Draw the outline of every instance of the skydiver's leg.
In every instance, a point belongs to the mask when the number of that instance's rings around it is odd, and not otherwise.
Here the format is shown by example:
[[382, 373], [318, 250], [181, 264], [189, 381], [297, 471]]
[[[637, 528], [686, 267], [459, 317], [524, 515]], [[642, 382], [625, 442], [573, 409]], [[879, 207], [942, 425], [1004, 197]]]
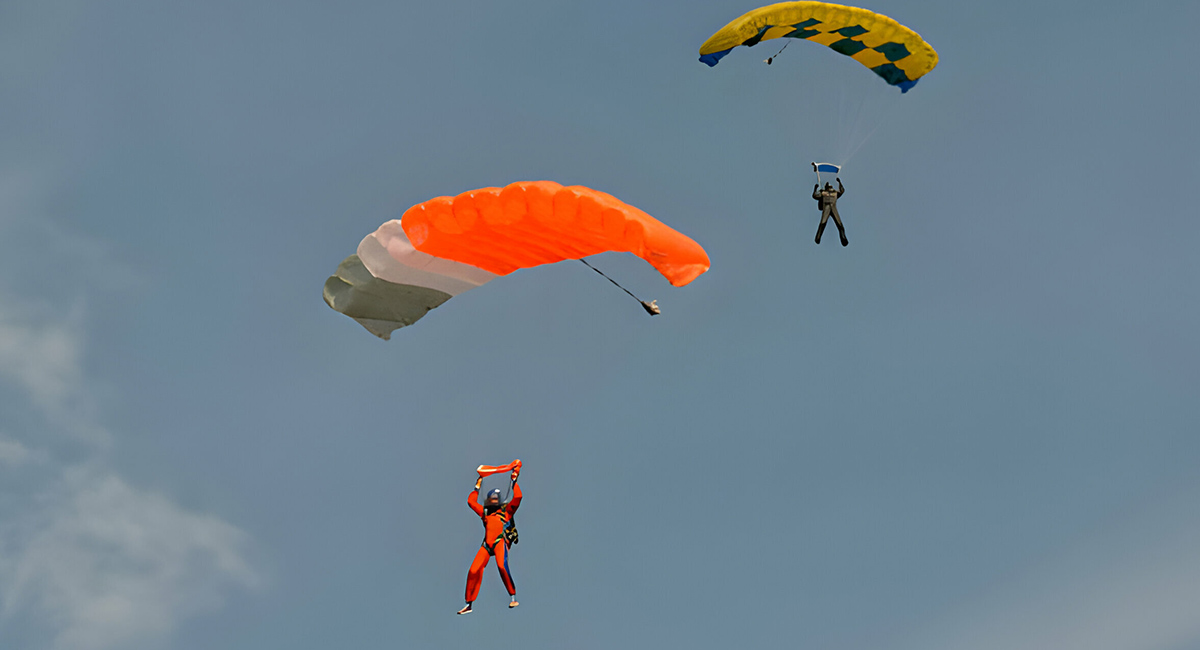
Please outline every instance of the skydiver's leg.
[[466, 585], [465, 599], [469, 606], [477, 597], [480, 589], [483, 572], [489, 560], [489, 552], [484, 548], [480, 546], [473, 560], [468, 573]]
[[515, 598], [516, 589], [515, 584], [511, 576], [508, 560], [509, 554], [509, 550], [504, 542], [501, 541], [495, 545], [496, 560], [496, 564], [507, 591], [512, 598], [509, 607], [516, 607], [518, 603]]
[[835, 204], [830, 206], [831, 212], [840, 235], [841, 243], [844, 247], [848, 245], [848, 240], [846, 236], [844, 227], [839, 215]]
[[816, 234], [815, 241], [816, 244], [820, 244], [821, 237], [826, 226], [831, 210], [832, 206], [825, 206], [822, 211], [822, 217]]

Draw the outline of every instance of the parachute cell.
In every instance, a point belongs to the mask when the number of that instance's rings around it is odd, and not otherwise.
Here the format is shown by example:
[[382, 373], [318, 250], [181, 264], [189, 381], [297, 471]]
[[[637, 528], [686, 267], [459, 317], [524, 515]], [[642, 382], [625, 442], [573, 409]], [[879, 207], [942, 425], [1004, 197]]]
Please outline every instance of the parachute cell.
[[736, 46], [752, 46], [762, 41], [777, 38], [794, 38], [817, 42], [854, 59], [874, 72], [888, 83], [906, 92], [938, 64], [938, 56], [935, 50], [914, 31], [891, 18], [865, 9], [824, 2], [799, 1], [774, 4], [753, 10], [732, 21], [705, 41], [699, 50], [700, 60], [713, 67]]
[[399, 220], [391, 220], [362, 240], [355, 255], [346, 258], [325, 285], [324, 299], [332, 308], [353, 318], [378, 337], [388, 339], [392, 330], [409, 325], [453, 296], [516, 270], [611, 251], [630, 252], [646, 260], [675, 286], [686, 285], [709, 268], [709, 257], [697, 243], [638, 209], [607, 194], [581, 186], [566, 187], [546, 180], [473, 190], [454, 197], [439, 197], [409, 208]]

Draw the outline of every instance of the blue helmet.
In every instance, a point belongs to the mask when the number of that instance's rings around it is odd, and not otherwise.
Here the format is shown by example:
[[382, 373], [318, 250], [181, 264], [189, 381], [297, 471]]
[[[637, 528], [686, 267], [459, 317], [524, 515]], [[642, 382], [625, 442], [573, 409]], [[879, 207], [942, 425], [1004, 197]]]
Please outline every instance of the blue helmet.
[[502, 495], [500, 489], [492, 489], [487, 494], [485, 500], [485, 506], [498, 508], [502, 502]]

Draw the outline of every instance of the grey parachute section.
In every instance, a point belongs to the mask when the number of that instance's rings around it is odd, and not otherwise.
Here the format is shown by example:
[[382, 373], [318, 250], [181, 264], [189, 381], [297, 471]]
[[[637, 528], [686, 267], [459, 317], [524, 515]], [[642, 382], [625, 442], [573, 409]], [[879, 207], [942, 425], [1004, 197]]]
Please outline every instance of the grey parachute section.
[[358, 255], [354, 254], [346, 258], [339, 266], [335, 274], [327, 279], [323, 293], [325, 302], [333, 309], [352, 318], [373, 334], [384, 340], [389, 340], [393, 331], [412, 324], [452, 297], [449, 293], [426, 287], [388, 282], [375, 277], [363, 264]]

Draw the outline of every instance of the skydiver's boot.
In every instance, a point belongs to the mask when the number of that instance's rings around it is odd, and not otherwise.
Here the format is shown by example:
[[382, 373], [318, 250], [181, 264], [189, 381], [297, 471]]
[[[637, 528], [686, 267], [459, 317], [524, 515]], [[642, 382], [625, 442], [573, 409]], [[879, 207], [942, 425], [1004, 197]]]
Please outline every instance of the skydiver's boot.
[[815, 243], [819, 245], [820, 244], [822, 235], [826, 225], [825, 223], [821, 223], [818, 228], [815, 239]]
[[839, 229], [840, 240], [843, 247], [848, 246], [848, 240], [844, 230]]
[[519, 606], [519, 602], [516, 599], [516, 598], [515, 594], [511, 596], [511, 600], [509, 606], [508, 606], [510, 609]]
[[472, 612], [472, 603], [468, 601], [463, 608], [456, 612], [459, 616], [460, 615], [468, 614]]

